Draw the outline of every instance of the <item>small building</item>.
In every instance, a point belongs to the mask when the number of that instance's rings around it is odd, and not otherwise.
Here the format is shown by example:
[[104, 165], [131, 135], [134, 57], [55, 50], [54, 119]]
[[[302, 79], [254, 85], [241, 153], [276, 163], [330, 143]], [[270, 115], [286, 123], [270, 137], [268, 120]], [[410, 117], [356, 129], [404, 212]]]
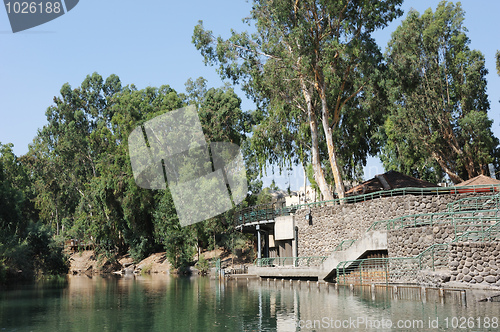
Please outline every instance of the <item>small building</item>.
[[485, 185], [489, 186], [490, 185], [496, 185], [500, 184], [500, 180], [495, 179], [484, 175], [480, 175], [478, 176], [473, 178], [465, 181], [454, 186], [457, 186], [455, 187], [466, 186]]
[[352, 196], [366, 194], [380, 191], [389, 190], [400, 188], [430, 188], [437, 187], [437, 185], [428, 181], [422, 180], [394, 171], [389, 171], [383, 174], [377, 175], [373, 178], [362, 183], [354, 187], [346, 192], [346, 196]]
[[311, 185], [305, 187], [303, 186], [297, 191], [291, 191], [289, 195], [288, 193], [285, 198], [286, 202], [286, 206], [291, 206], [308, 203], [316, 202], [317, 200], [318, 193], [317, 192]]

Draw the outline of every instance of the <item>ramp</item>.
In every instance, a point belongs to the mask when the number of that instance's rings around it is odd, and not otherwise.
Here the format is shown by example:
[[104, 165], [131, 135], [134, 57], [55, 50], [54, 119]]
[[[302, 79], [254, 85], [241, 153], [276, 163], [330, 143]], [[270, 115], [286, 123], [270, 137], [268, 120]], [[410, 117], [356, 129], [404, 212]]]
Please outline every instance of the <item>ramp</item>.
[[336, 273], [336, 269], [338, 264], [343, 261], [353, 261], [363, 256], [366, 252], [371, 251], [387, 250], [387, 231], [371, 231], [366, 233], [362, 238], [356, 241], [345, 251], [335, 251], [325, 260], [318, 270], [318, 280], [322, 280], [330, 278]]

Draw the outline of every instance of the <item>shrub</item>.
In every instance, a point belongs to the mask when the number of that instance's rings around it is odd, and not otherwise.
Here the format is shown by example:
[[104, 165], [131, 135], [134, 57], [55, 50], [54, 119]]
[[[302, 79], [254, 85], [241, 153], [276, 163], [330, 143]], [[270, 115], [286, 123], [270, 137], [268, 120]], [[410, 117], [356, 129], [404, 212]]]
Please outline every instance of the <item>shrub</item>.
[[210, 263], [204, 256], [200, 256], [200, 257], [198, 261], [195, 265], [195, 267], [200, 271], [198, 272], [202, 275], [206, 275], [208, 272], [210, 268]]

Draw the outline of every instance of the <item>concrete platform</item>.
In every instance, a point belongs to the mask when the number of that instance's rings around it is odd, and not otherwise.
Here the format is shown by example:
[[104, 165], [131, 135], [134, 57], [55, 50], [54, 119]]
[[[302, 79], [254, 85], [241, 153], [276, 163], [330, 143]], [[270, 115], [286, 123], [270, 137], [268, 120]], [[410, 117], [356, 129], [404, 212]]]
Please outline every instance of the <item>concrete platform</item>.
[[324, 280], [330, 278], [335, 274], [338, 263], [342, 261], [347, 261], [356, 260], [368, 251], [387, 250], [387, 231], [372, 231], [367, 233], [360, 239], [354, 243], [351, 247], [344, 251], [333, 252], [323, 263], [321, 266], [303, 267], [286, 266], [266, 267], [258, 267], [251, 264], [248, 268], [248, 273], [263, 278], [308, 278], [316, 280]]
[[263, 267], [249, 266], [249, 274], [253, 274], [258, 276], [262, 278], [306, 278], [317, 279], [320, 272], [319, 267], [292, 267], [294, 266], [286, 267]]
[[343, 261], [352, 261], [357, 259], [367, 252], [372, 251], [387, 250], [388, 246], [387, 237], [387, 231], [371, 231], [366, 233], [362, 238], [358, 240], [349, 248], [347, 250], [334, 252], [325, 260], [319, 269], [320, 271], [318, 275], [319, 279], [322, 280], [330, 278], [336, 273], [336, 269], [338, 264]]

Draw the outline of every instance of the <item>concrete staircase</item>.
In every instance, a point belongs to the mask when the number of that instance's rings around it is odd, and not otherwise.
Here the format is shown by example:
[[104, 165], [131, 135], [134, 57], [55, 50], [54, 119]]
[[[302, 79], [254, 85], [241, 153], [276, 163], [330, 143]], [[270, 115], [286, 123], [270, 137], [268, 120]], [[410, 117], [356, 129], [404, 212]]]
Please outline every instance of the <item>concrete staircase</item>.
[[362, 238], [356, 241], [346, 250], [333, 252], [323, 263], [319, 268], [318, 273], [318, 280], [330, 279], [336, 272], [337, 265], [343, 261], [352, 261], [360, 258], [367, 252], [372, 251], [387, 250], [387, 231], [371, 231], [366, 233]]

